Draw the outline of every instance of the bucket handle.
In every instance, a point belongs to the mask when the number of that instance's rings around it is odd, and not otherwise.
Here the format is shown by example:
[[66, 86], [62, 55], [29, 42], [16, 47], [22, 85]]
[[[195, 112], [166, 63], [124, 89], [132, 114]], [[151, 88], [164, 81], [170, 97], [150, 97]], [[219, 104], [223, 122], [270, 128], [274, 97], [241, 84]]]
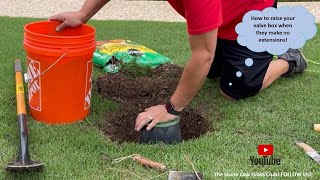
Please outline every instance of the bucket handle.
[[68, 53], [66, 52], [64, 52], [60, 57], [45, 70], [37, 76], [33, 78], [30, 78], [27, 73], [24, 73], [24, 78], [26, 83], [29, 83], [30, 81], [39, 77], [46, 73], [48, 71], [57, 63]]

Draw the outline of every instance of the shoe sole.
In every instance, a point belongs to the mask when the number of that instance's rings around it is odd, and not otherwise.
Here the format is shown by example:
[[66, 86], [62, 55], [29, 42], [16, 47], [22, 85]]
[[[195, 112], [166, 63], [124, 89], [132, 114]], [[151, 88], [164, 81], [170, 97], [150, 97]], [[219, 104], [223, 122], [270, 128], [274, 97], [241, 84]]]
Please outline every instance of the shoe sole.
[[308, 60], [304, 55], [302, 52], [303, 51], [299, 49], [299, 53], [300, 55], [303, 59], [305, 63], [305, 67], [303, 71], [301, 73], [305, 71], [306, 68], [307, 70], [308, 64]]

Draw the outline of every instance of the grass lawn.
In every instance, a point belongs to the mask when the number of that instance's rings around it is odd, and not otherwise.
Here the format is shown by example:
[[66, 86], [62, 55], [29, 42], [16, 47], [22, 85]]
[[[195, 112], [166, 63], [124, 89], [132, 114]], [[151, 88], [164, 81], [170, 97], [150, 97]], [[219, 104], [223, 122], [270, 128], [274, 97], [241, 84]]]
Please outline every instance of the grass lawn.
[[[98, 130], [95, 125], [101, 121], [105, 112], [116, 109], [116, 104], [109, 100], [101, 98], [95, 91], [93, 94], [91, 115], [83, 122], [70, 125], [47, 125], [36, 121], [29, 117], [30, 150], [32, 158], [39, 160], [45, 164], [45, 168], [42, 172], [21, 174], [9, 173], [2, 169], [0, 171], [0, 179], [140, 179], [134, 175], [140, 176], [146, 179], [159, 175], [157, 171], [145, 168], [130, 160], [126, 160], [116, 164], [111, 164], [112, 159], [137, 153], [163, 163], [167, 165], [170, 169], [186, 171], [193, 171], [190, 165], [184, 158], [186, 153], [197, 169], [204, 172], [206, 179], [217, 179], [214, 173], [267, 172], [305, 172], [313, 174], [310, 179], [320, 179], [319, 165], [307, 157], [304, 152], [293, 144], [293, 140], [302, 140], [320, 151], [319, 133], [313, 131], [312, 125], [320, 122], [320, 98], [319, 94], [320, 86], [320, 65], [309, 64], [308, 72], [291, 78], [282, 78], [258, 96], [235, 102], [226, 101], [219, 94], [219, 81], [207, 81], [193, 104], [195, 106], [200, 104], [205, 105], [206, 116], [212, 121], [215, 131], [206, 135], [199, 139], [169, 146], [161, 145], [141, 145], [132, 143], [119, 145], [113, 143]], [[15, 103], [15, 86], [13, 65], [16, 58], [22, 59], [25, 65], [25, 53], [22, 45], [24, 24], [39, 19], [0, 17], [1, 40], [0, 45], [0, 122], [0, 166], [3, 167], [16, 157], [18, 142]], [[97, 40], [122, 38], [134, 41], [156, 50], [172, 59], [176, 63], [183, 65], [190, 54], [184, 23], [147, 22], [135, 21], [90, 21], [90, 24], [97, 28]], [[250, 156], [257, 156], [257, 146], [261, 143], [272, 143], [275, 149], [274, 157], [281, 157], [281, 164], [277, 166], [252, 166], [250, 160]], [[305, 45], [305, 55], [311, 60], [320, 62], [319, 46], [320, 42], [320, 33]], [[99, 69], [94, 67], [94, 78], [104, 73]], [[154, 179], [167, 179], [166, 175]], [[219, 111], [221, 115], [217, 117], [215, 111]]]

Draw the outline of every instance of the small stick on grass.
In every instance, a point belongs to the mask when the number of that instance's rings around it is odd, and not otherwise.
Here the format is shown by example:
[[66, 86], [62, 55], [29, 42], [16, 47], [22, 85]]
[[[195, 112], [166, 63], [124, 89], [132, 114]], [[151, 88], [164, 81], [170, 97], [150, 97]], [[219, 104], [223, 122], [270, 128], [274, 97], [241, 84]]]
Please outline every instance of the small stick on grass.
[[187, 155], [185, 155], [185, 159], [191, 164], [193, 170], [196, 175], [198, 180], [202, 180], [201, 179], [198, 174], [193, 164], [190, 160]]

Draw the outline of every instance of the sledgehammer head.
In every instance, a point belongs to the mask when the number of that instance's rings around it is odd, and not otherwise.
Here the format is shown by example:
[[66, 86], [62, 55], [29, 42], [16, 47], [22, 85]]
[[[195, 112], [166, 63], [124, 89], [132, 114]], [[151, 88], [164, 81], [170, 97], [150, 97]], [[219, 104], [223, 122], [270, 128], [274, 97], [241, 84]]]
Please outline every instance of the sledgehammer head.
[[175, 171], [169, 171], [169, 175], [168, 180], [200, 180], [198, 179], [203, 180], [203, 176], [202, 172], [191, 172]]
[[11, 171], [38, 171], [42, 170], [43, 166], [43, 164], [37, 161], [30, 161], [32, 160], [28, 161], [27, 163], [23, 163], [19, 161], [9, 163], [5, 168], [6, 170]]
[[174, 144], [178, 143], [182, 141], [180, 123], [179, 118], [178, 118], [174, 120], [166, 123], [157, 124], [154, 128], [148, 131], [147, 129], [146, 131], [146, 125], [142, 130], [142, 131], [140, 139], [140, 143], [147, 144], [153, 144], [161, 142], [167, 144]]

